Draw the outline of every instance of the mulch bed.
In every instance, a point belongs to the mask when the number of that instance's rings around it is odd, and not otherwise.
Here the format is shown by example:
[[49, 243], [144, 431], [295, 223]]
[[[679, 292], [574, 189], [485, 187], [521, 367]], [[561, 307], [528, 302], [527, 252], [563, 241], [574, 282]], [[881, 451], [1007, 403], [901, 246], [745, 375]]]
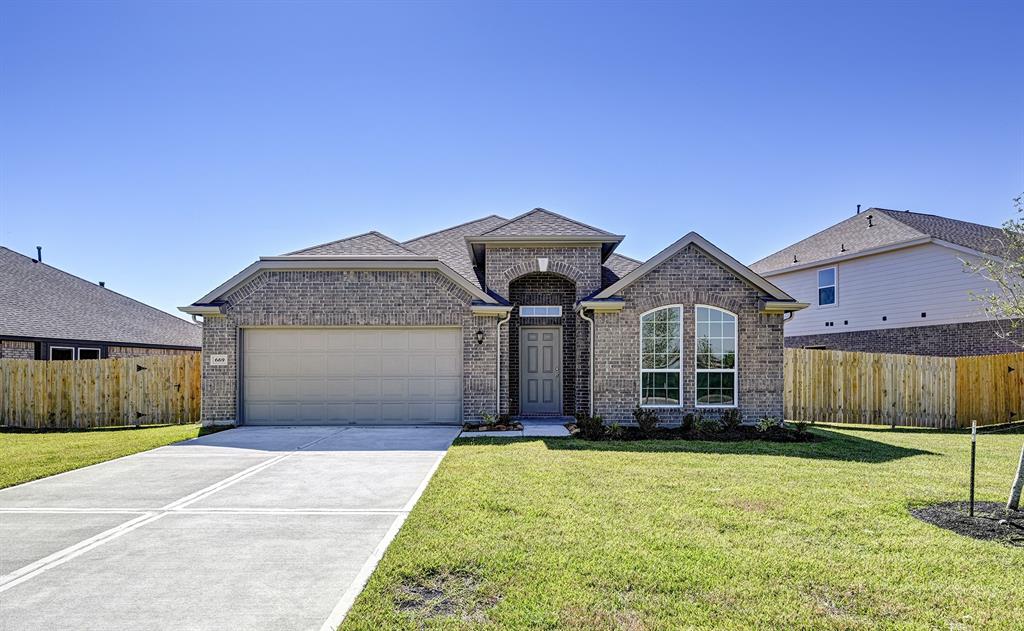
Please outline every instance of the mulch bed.
[[[685, 432], [681, 427], [662, 427], [646, 434], [635, 426], [622, 426], [617, 435], [606, 435], [602, 440], [634, 441], [643, 440], [691, 440], [721, 442], [733, 442], [755, 440], [789, 443], [819, 442], [826, 439], [813, 433], [780, 426], [771, 428], [765, 431], [760, 431], [754, 426], [742, 425], [736, 428], [726, 428], [713, 432], [704, 432], [694, 429]], [[574, 437], [582, 438], [575, 423], [570, 423], [565, 426]]]
[[518, 422], [513, 422], [501, 423], [495, 422], [497, 423], [483, 424], [464, 424], [463, 431], [470, 432], [499, 431], [521, 431], [523, 428], [522, 424]]
[[948, 502], [910, 509], [911, 515], [925, 522], [978, 540], [993, 541], [1016, 547], [1024, 547], [1024, 511], [1010, 511], [1002, 504], [991, 502], [975, 502], [975, 517], [969, 517], [969, 504], [965, 502]]

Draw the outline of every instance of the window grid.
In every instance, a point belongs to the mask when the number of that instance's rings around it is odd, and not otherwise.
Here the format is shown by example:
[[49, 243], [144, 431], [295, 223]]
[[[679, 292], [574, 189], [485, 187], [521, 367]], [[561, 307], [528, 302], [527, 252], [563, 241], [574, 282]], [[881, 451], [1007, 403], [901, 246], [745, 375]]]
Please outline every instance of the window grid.
[[646, 407], [678, 407], [681, 403], [681, 308], [677, 306], [668, 306], [641, 315], [641, 383], [640, 404]]
[[521, 306], [519, 309], [519, 313], [520, 317], [562, 317], [562, 306]]
[[695, 329], [696, 403], [697, 407], [735, 407], [737, 403], [736, 387], [737, 321], [735, 314], [713, 307], [696, 306]]

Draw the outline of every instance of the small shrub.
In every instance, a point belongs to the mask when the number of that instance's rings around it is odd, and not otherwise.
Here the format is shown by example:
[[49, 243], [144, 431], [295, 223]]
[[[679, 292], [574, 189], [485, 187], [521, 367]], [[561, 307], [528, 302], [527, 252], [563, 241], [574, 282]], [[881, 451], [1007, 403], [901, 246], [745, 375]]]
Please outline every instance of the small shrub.
[[481, 420], [480, 424], [487, 425], [493, 424], [495, 420], [495, 416], [483, 410], [479, 412]]
[[640, 430], [643, 434], [648, 435], [652, 433], [656, 430], [660, 420], [655, 410], [636, 407], [633, 412], [633, 416]]
[[720, 432], [722, 428], [722, 423], [717, 419], [700, 416], [696, 421], [696, 428], [699, 433], [705, 435], [711, 435]]
[[725, 429], [732, 431], [738, 429], [741, 423], [741, 414], [738, 408], [731, 408], [725, 410], [722, 415], [721, 421]]
[[769, 431], [775, 428], [780, 426], [780, 421], [772, 417], [766, 417], [759, 420], [756, 426], [757, 431], [764, 433]]
[[612, 422], [607, 428], [607, 434], [608, 438], [612, 440], [616, 440], [621, 439], [624, 435], [624, 428], [617, 422]]
[[693, 431], [695, 424], [695, 415], [692, 413], [687, 413], [683, 418], [681, 422], [681, 431], [688, 434]]
[[598, 416], [591, 417], [581, 413], [576, 415], [576, 424], [580, 437], [586, 440], [601, 440], [605, 438], [606, 430], [602, 417]]
[[497, 416], [497, 422], [500, 424], [506, 424], [506, 425], [511, 423], [511, 416], [506, 413], [502, 413]]
[[802, 437], [807, 434], [808, 423], [804, 421], [799, 421], [794, 424], [795, 428], [797, 434]]

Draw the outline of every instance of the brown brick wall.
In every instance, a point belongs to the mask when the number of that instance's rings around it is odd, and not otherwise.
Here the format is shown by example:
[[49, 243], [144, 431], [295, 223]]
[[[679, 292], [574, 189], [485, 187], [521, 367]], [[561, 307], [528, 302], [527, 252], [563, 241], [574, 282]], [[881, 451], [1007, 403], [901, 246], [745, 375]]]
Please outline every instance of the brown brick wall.
[[35, 359], [35, 345], [33, 342], [12, 340], [0, 340], [0, 358], [9, 359]]
[[833, 350], [939, 356], [963, 356], [996, 354], [1020, 352], [1024, 346], [1024, 336], [1020, 330], [1010, 339], [1000, 339], [995, 333], [1009, 330], [1009, 321], [984, 321], [975, 322], [908, 327], [785, 337], [786, 347], [800, 348], [821, 346]]
[[[239, 327], [258, 326], [459, 326], [463, 329], [464, 354], [464, 415], [475, 418], [481, 410], [494, 413], [495, 317], [473, 317], [470, 311], [471, 295], [447, 278], [433, 271], [269, 271], [261, 274], [228, 296], [225, 316], [204, 318], [203, 419], [207, 423], [237, 420], [237, 343]], [[208, 358], [209, 354], [228, 354], [228, 366], [211, 367]], [[485, 333], [484, 343], [479, 345], [475, 338], [477, 329]]]
[[[738, 344], [738, 405], [745, 423], [767, 416], [781, 418], [783, 410], [783, 334], [782, 315], [763, 315], [759, 310], [760, 292], [697, 248], [691, 245], [679, 252], [620, 293], [627, 304], [620, 313], [596, 314], [595, 385], [595, 413], [604, 417], [606, 421], [632, 422], [632, 411], [638, 405], [640, 384], [639, 341], [641, 314], [656, 307], [677, 304], [682, 306], [682, 407], [657, 409], [659, 417], [665, 422], [678, 422], [684, 414], [695, 410], [695, 377], [694, 362], [695, 340], [695, 305], [702, 304], [722, 308], [737, 314]], [[701, 408], [705, 416], [719, 416], [723, 408]]]
[[157, 348], [152, 348], [125, 346], [107, 346], [107, 357], [112, 358], [118, 358], [133, 357], [151, 355], [183, 355], [197, 352], [196, 350]]

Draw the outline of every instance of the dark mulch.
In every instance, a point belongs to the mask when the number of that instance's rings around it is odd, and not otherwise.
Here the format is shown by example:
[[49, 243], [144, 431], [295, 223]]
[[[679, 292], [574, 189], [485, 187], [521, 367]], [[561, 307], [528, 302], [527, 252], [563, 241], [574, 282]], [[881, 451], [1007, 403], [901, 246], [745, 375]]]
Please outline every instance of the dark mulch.
[[463, 431], [471, 432], [496, 431], [519, 431], [523, 429], [522, 423], [512, 421], [503, 423], [499, 422], [491, 423], [466, 423], [463, 427]]
[[965, 502], [948, 502], [910, 509], [911, 515], [927, 523], [973, 538], [986, 541], [994, 541], [1017, 547], [1024, 547], [1024, 511], [1010, 511], [1002, 504], [991, 502], [975, 502], [975, 517], [969, 517], [969, 504]]
[[[660, 427], [650, 432], [644, 432], [635, 426], [623, 426], [614, 431], [607, 431], [600, 440], [634, 441], [645, 440], [689, 440], [723, 442], [733, 442], [754, 440], [787, 443], [819, 442], [826, 439], [813, 433], [784, 426], [776, 426], [760, 432], [756, 426], [742, 425], [735, 428], [724, 428], [711, 432], [703, 432], [697, 429], [684, 430], [680, 427]], [[575, 423], [570, 423], [565, 426], [574, 437], [593, 440], [581, 434]]]

